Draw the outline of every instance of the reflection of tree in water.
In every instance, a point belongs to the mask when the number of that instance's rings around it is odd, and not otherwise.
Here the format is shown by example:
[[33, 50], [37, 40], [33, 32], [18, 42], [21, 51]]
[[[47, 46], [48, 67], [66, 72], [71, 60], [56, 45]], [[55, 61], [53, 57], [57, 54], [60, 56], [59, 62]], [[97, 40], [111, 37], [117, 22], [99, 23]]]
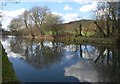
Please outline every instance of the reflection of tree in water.
[[90, 47], [87, 45], [79, 45], [80, 54], [83, 59], [84, 59], [86, 60], [81, 60], [81, 61], [75, 64], [65, 68], [65, 75], [68, 76], [72, 76], [76, 77], [81, 81], [91, 82], [95, 81], [101, 82], [99, 81], [104, 82], [114, 82], [118, 81], [120, 82], [120, 56], [119, 58], [120, 53], [120, 49], [115, 49], [115, 46], [114, 48], [102, 46], [98, 46], [94, 47], [90, 46]]
[[110, 81], [114, 82], [119, 81], [120, 83], [120, 70], [119, 72], [120, 68], [120, 56], [119, 58], [120, 54], [120, 49], [114, 49], [116, 48], [112, 49], [112, 48], [99, 47], [100, 49], [100, 53], [96, 60], [95, 61], [94, 60], [96, 69], [99, 73], [100, 77], [102, 77], [102, 81], [109, 81], [110, 83]]
[[[118, 49], [115, 50], [115, 48], [113, 49], [108, 47], [107, 49], [105, 46], [98, 46], [100, 47], [96, 47], [96, 49], [97, 51], [98, 49], [99, 53], [96, 59], [94, 60], [95, 64], [95, 69], [99, 72], [99, 76], [103, 78], [102, 79], [100, 78], [101, 81], [111, 81], [115, 82], [116, 81], [120, 81], [120, 76], [119, 78], [120, 74], [120, 71], [117, 70], [120, 70], [120, 67], [117, 66], [120, 65], [120, 56], [119, 58], [120, 53], [119, 55], [120, 50]], [[85, 46], [87, 53], [88, 51], [89, 57], [91, 52], [92, 54], [92, 52], [96, 50], [91, 51], [89, 53], [89, 51]]]
[[[100, 77], [98, 77], [100, 81], [110, 81], [108, 82], [112, 81], [113, 82], [120, 81], [120, 76], [119, 78], [120, 74], [120, 70], [119, 72], [120, 68], [120, 59], [119, 54], [120, 56], [120, 50], [118, 49], [115, 50], [115, 47], [114, 49], [110, 48], [106, 48], [105, 46], [99, 46], [98, 48], [97, 46], [95, 50], [94, 49], [91, 51], [88, 50], [86, 46], [84, 51], [86, 51], [87, 52], [89, 57], [93, 54], [96, 54], [93, 52], [97, 50], [99, 51], [98, 57], [97, 55], [97, 58], [93, 59], [93, 60], [95, 64], [92, 66], [95, 66], [95, 68], [99, 74]], [[119, 68], [118, 66], [119, 64]]]
[[17, 53], [23, 55], [24, 55], [24, 51], [25, 51], [24, 47], [25, 45], [22, 39], [21, 38], [17, 38], [13, 37], [15, 38], [11, 38], [10, 42], [11, 50], [12, 51], [15, 53]]
[[[103, 81], [120, 81], [120, 49], [119, 49], [115, 47], [111, 48], [112, 47], [98, 46], [91, 46], [85, 45], [79, 44], [81, 45], [76, 45], [74, 51], [76, 54], [77, 52], [79, 53], [81, 58], [85, 59], [90, 60], [92, 60], [93, 62], [90, 61], [91, 65], [93, 66], [98, 73], [99, 75], [98, 80]], [[24, 60], [28, 63], [37, 68], [46, 67], [47, 67], [51, 64], [59, 61], [64, 51], [63, 46], [61, 43], [52, 43], [52, 47], [46, 46], [45, 47], [44, 42], [36, 43], [32, 42], [32, 41], [28, 43], [23, 40], [21, 40], [16, 38], [11, 40], [10, 39], [11, 50], [14, 52], [22, 55]], [[66, 46], [65, 44], [64, 46]]]
[[57, 49], [59, 49], [56, 44], [56, 46], [53, 46], [53, 48], [47, 47], [49, 46], [44, 46], [42, 41], [41, 43], [40, 41], [40, 43], [33, 45], [35, 44], [29, 44], [29, 45], [26, 49], [26, 55], [25, 53], [26, 59], [26, 61], [37, 68], [39, 68], [47, 66], [55, 62], [59, 62], [58, 61], [62, 55], [62, 53]]
[[0, 39], [0, 40], [4, 41], [8, 40], [9, 37], [5, 36], [1, 36]]
[[12, 39], [10, 42], [11, 47], [11, 51], [15, 52], [13, 53], [17, 53], [21, 55], [22, 55], [23, 58], [20, 59], [23, 59], [30, 64], [37, 68], [39, 68], [47, 66], [55, 62], [58, 62], [59, 61], [61, 56], [62, 56], [62, 46], [58, 43], [52, 43], [53, 47], [45, 46], [44, 43], [45, 42], [35, 43], [32, 41], [28, 43], [29, 42], [25, 42], [25, 41], [18, 38], [14, 38], [16, 39]]

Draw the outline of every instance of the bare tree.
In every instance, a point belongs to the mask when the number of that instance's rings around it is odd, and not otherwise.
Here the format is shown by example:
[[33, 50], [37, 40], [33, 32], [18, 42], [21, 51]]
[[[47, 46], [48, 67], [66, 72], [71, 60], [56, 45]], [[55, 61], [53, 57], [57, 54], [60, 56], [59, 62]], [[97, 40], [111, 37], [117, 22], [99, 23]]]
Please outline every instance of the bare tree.
[[25, 11], [22, 16], [23, 21], [25, 25], [25, 28], [28, 29], [31, 34], [31, 35], [34, 39], [34, 35], [31, 28], [28, 26], [30, 22], [29, 11]]
[[80, 22], [79, 29], [79, 35], [82, 36], [82, 26]]
[[9, 27], [10, 31], [18, 31], [22, 29], [22, 24], [23, 26], [22, 19], [20, 18], [16, 18], [12, 19], [12, 21], [10, 23]]
[[42, 7], [37, 6], [33, 7], [30, 11], [30, 16], [33, 21], [35, 25], [35, 28], [36, 26], [39, 30], [41, 35], [43, 35], [43, 33], [41, 29], [41, 25], [42, 25], [45, 19], [46, 14], [50, 11], [49, 10], [47, 7]]
[[96, 15], [96, 21], [94, 21], [94, 22], [98, 29], [101, 34], [105, 37], [106, 35], [104, 31], [106, 26], [105, 27], [106, 15], [106, 3], [104, 2], [100, 2], [97, 7], [97, 10], [95, 11]]
[[[47, 27], [46, 30], [47, 32], [49, 30], [54, 32], [54, 35], [58, 35], [61, 28], [59, 24], [60, 24], [64, 21], [62, 19], [59, 15], [55, 15], [51, 13], [48, 13], [45, 18], [43, 25]], [[45, 28], [45, 27], [44, 26], [44, 28]]]
[[119, 30], [119, 23], [118, 25], [119, 21], [118, 23], [119, 13], [119, 2], [101, 2], [103, 3], [99, 3], [98, 6], [96, 13], [96, 21], [94, 22], [99, 30], [101, 32], [103, 32], [101, 33], [105, 36], [109, 36], [108, 37], [113, 34], [117, 35]]

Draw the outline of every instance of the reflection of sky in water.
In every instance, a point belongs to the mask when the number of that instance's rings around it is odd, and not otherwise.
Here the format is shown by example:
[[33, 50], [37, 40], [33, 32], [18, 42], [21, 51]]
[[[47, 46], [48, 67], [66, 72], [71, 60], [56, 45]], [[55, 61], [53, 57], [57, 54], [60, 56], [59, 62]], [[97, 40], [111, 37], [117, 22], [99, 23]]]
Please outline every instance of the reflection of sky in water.
[[44, 41], [43, 45], [46, 46], [51, 47], [49, 48], [53, 47], [53, 46], [52, 42], [46, 41]]
[[80, 62], [65, 68], [65, 76], [73, 76], [79, 79], [80, 82], [98, 82], [99, 81], [98, 78], [99, 77], [98, 73], [93, 65], [92, 61], [90, 60], [88, 61], [82, 61]]
[[[76, 55], [80, 55], [79, 53], [81, 52], [79, 52], [79, 49], [77, 50], [76, 45], [66, 45], [65, 47], [62, 48], [65, 50], [64, 56], [65, 55], [66, 59], [70, 59]], [[16, 58], [16, 57], [22, 57], [22, 56], [20, 56], [20, 54], [17, 53], [15, 53], [11, 51], [11, 48], [10, 48], [10, 41], [11, 41], [11, 39], [8, 39], [4, 41], [1, 41], [2, 42], [3, 46], [5, 48], [5, 50], [8, 53], [8, 57], [13, 57], [13, 58]], [[33, 52], [29, 51], [29, 54], [35, 54], [35, 49], [37, 47], [37, 45], [40, 45], [41, 48], [41, 44], [40, 43], [37, 44], [37, 43], [34, 43], [32, 44], [32, 50], [33, 50]], [[43, 42], [43, 44], [44, 46], [50, 47], [50, 48], [53, 47], [53, 45], [52, 42], [47, 41]], [[22, 43], [24, 51], [26, 49], [26, 46], [25, 45], [26, 45], [26, 43]], [[88, 54], [82, 53], [84, 58], [84, 55], [87, 55]], [[82, 50], [84, 49], [84, 46], [82, 46]], [[13, 36], [12, 38], [14, 38]], [[88, 56], [86, 56], [87, 58]], [[10, 37], [10, 36], [9, 36]], [[77, 50], [77, 51], [76, 50]], [[76, 52], [75, 52], [76, 51]], [[76, 53], [77, 52], [77, 53]]]
[[77, 47], [76, 49], [76, 45], [72, 44], [70, 45], [66, 45], [64, 48], [64, 50], [69, 51], [74, 51], [72, 52], [76, 51]]
[[[9, 37], [8, 39], [4, 40], [1, 41], [6, 52], [7, 52], [9, 59], [12, 63], [17, 76], [21, 81], [28, 82], [34, 82], [38, 81], [39, 82], [46, 81], [50, 82], [51, 81], [59, 81], [68, 82], [72, 81], [76, 82], [78, 77], [79, 81], [93, 82], [102, 81], [98, 79], [99, 74], [95, 67], [93, 62], [97, 59], [100, 53], [100, 52], [96, 47], [89, 45], [77, 45], [73, 44], [69, 45], [64, 45], [61, 43], [53, 43], [48, 41], [44, 41], [43, 44], [43, 45], [39, 42], [40, 43], [35, 43], [33, 42], [32, 44], [28, 43], [25, 43], [24, 41], [17, 47], [19, 47], [20, 45], [24, 52], [22, 53], [14, 53], [11, 48], [10, 42], [12, 41], [16, 41], [15, 37]], [[108, 50], [106, 48], [105, 51], [104, 50], [103, 55], [107, 55]], [[28, 58], [25, 54], [27, 48], [28, 50]], [[112, 53], [110, 50], [109, 56], [110, 54], [110, 58], [112, 58]], [[44, 60], [44, 63], [43, 63], [39, 60]], [[37, 53], [41, 54], [37, 56]], [[52, 58], [48, 56], [53, 56], [53, 58]], [[82, 53], [82, 54], [79, 53], [83, 52]], [[81, 51], [80, 49], [81, 47]], [[56, 52], [55, 50], [56, 48]], [[44, 56], [45, 55], [47, 56]], [[83, 56], [80, 56], [81, 55]], [[74, 77], [71, 77], [72, 76]], [[75, 77], [77, 78], [74, 78]]]
[[21, 57], [21, 55], [16, 53], [14, 53], [11, 51], [10, 44], [10, 40], [4, 40], [6, 41], [1, 41], [2, 44], [5, 50], [5, 51], [10, 59], [10, 57], [14, 57], [13, 58]]
[[[29, 59], [26, 59], [26, 56], [23, 56], [18, 53], [15, 53], [12, 51], [11, 50], [10, 42], [14, 40], [15, 40], [12, 36], [12, 39], [10, 39], [11, 37], [5, 40], [5, 41], [3, 40], [1, 41], [3, 45], [4, 49], [5, 47], [6, 52], [8, 55], [9, 59], [12, 63], [17, 76], [21, 81], [28, 82], [34, 82], [39, 81], [37, 82], [42, 81], [40, 82], [45, 81], [59, 81], [57, 82], [61, 81], [65, 82], [64, 81], [68, 82], [67, 81], [69, 82], [72, 81], [70, 82], [74, 81], [72, 82], [79, 81], [75, 78], [71, 77], [65, 77], [64, 74], [64, 67], [70, 65], [77, 62], [75, 62], [73, 58], [73, 63], [72, 61], [71, 63], [69, 59], [71, 59], [74, 57], [71, 55], [67, 55], [66, 53], [66, 57], [64, 53], [63, 56], [64, 54], [63, 58], [59, 59], [59, 61], [56, 61], [52, 63], [51, 62], [49, 66], [45, 65], [42, 69], [42, 67], [39, 69], [34, 68], [36, 67], [31, 66], [32, 64], [25, 62]], [[41, 43], [32, 43], [32, 46], [29, 46], [28, 49], [29, 57], [30, 57], [34, 56], [31, 54], [35, 54], [36, 50], [36, 48], [39, 44], [41, 49]], [[43, 41], [43, 46], [45, 46], [51, 48], [53, 47], [52, 42], [45, 41], [44, 43]], [[22, 42], [20, 46], [23, 46], [23, 50], [27, 49], [26, 48], [25, 46], [30, 44], [23, 43]], [[62, 46], [57, 46], [62, 49], [61, 50], [61, 51], [64, 49], [60, 47]], [[65, 64], [65, 62], [67, 59], [68, 61]], [[30, 51], [32, 48], [33, 52]], [[55, 46], [57, 45], [55, 42]], [[66, 59], [66, 60], [63, 59], [67, 58]], [[60, 50], [59, 48], [58, 50]]]

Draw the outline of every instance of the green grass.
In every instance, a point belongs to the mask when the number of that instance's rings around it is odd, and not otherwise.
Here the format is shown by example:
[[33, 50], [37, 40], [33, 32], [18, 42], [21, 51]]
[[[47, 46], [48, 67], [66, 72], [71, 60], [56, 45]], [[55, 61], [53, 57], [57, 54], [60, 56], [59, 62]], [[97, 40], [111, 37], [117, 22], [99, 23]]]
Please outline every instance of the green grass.
[[[75, 31], [63, 31], [66, 33], [72, 34], [73, 36], [77, 34], [76, 33]], [[87, 37], [92, 36], [96, 33], [94, 32], [89, 32], [88, 30], [87, 35]], [[82, 32], [82, 36], [85, 36], [85, 34], [82, 30], [81, 34]], [[79, 33], [79, 32], [78, 31], [78, 33]]]
[[[2, 53], [2, 80], [3, 84], [5, 82], [19, 82], [17, 78], [13, 69], [12, 64], [8, 59], [7, 54], [6, 55], [4, 48], [3, 50], [3, 46], [2, 48], [2, 52], [1, 50], [0, 53]], [[0, 46], [2, 46], [2, 45], [0, 42]]]
[[[87, 32], [87, 37], [92, 36], [96, 33], [94, 32]], [[85, 34], [86, 33], [82, 32], [82, 35], [85, 36]]]
[[47, 31], [49, 32], [44, 32], [46, 36], [47, 35], [52, 35], [52, 31]]

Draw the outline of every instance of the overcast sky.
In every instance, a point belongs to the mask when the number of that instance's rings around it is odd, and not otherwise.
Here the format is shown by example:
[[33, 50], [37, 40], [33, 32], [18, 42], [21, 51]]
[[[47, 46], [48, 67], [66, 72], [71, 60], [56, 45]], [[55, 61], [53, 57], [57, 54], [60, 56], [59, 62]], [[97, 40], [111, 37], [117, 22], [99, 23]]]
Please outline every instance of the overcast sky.
[[[94, 17], [93, 9], [94, 11], [96, 8], [97, 2], [95, 2], [95, 0], [91, 0], [92, 1], [94, 2], [90, 2], [90, 0], [88, 3], [88, 0], [80, 1], [82, 0], [45, 0], [47, 1], [43, 0], [36, 0], [32, 1], [28, 0], [21, 0], [21, 2], [16, 4], [12, 2], [11, 4], [11, 2], [7, 2], [7, 5], [3, 7], [3, 11], [1, 8], [0, 11], [4, 12], [3, 13], [3, 17], [4, 15], [2, 22], [4, 28], [6, 28], [9, 24], [11, 20], [21, 14], [26, 10], [28, 10], [34, 6], [47, 6], [49, 9], [50, 7], [50, 9], [53, 14], [57, 14], [63, 17], [65, 23], [76, 20], [81, 19], [93, 19]], [[20, 0], [15, 0], [18, 1]], [[10, 0], [12, 1], [14, 0]]]

